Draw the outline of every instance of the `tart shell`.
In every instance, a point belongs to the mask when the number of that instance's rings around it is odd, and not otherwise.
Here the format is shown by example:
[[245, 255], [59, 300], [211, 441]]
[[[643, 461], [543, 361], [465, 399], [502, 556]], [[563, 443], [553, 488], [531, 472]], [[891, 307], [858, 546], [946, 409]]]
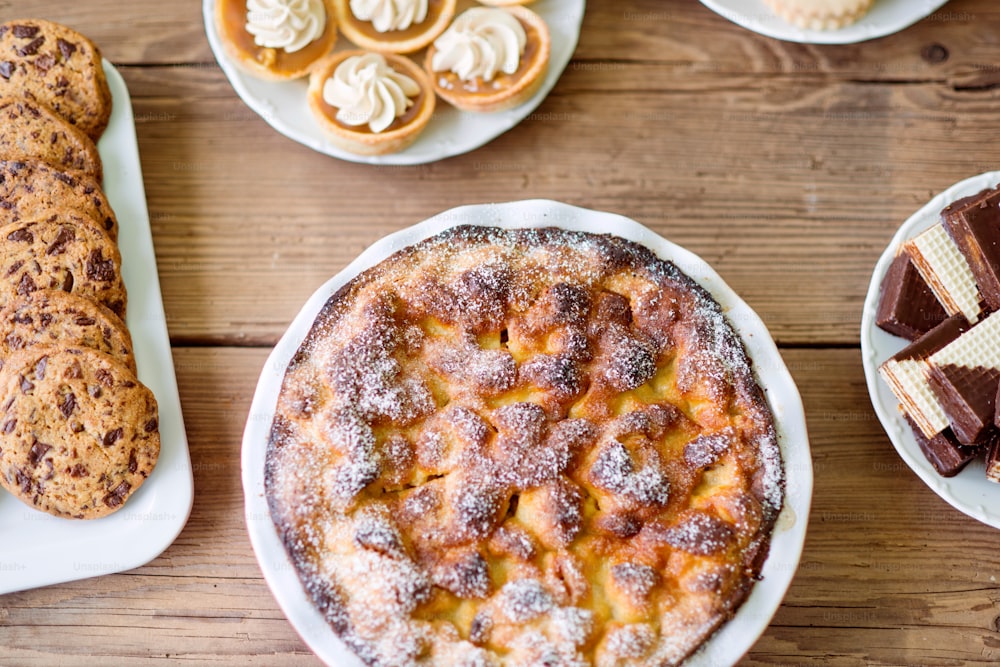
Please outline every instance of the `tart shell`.
[[361, 48], [384, 53], [410, 54], [427, 46], [448, 27], [455, 15], [457, 0], [441, 0], [440, 13], [435, 17], [431, 17], [426, 26], [416, 34], [408, 33], [404, 36], [394, 35], [395, 31], [380, 34], [375, 38], [361, 29], [360, 25], [367, 22], [355, 18], [350, 8], [350, 0], [333, 0], [335, 6], [339, 29], [346, 38]]
[[461, 83], [457, 76], [450, 72], [434, 72], [432, 65], [434, 56], [437, 52], [433, 44], [426, 50], [425, 67], [435, 92], [443, 99], [461, 110], [473, 112], [496, 112], [516, 107], [528, 100], [537, 92], [543, 81], [547, 70], [551, 52], [551, 37], [546, 23], [538, 14], [522, 6], [511, 6], [502, 9], [515, 17], [535, 34], [540, 42], [532, 60], [510, 85], [502, 87], [491, 93], [475, 92], [464, 90], [460, 86], [448, 85], [450, 83]]
[[306, 77], [336, 45], [338, 34], [337, 30], [336, 11], [332, 0], [323, 0], [327, 21], [321, 37], [308, 45], [305, 49], [312, 49], [316, 54], [312, 57], [303, 58], [303, 62], [285, 69], [276, 67], [271, 61], [279, 57], [278, 52], [283, 50], [257, 46], [253, 42], [253, 38], [245, 29], [245, 24], [233, 25], [233, 13], [241, 6], [245, 6], [244, 0], [216, 0], [214, 14], [216, 29], [227, 54], [241, 69], [260, 79], [276, 81], [292, 80]]
[[393, 54], [383, 54], [388, 64], [395, 70], [408, 76], [418, 83], [423, 93], [415, 103], [421, 105], [415, 116], [406, 123], [380, 133], [353, 129], [337, 122], [330, 114], [334, 108], [327, 104], [323, 97], [323, 86], [339, 65], [348, 58], [366, 54], [365, 50], [350, 50], [332, 54], [318, 64], [311, 74], [307, 94], [309, 108], [331, 142], [344, 150], [363, 155], [381, 155], [400, 151], [412, 144], [426, 127], [434, 113], [436, 102], [431, 83], [423, 70], [407, 57]]

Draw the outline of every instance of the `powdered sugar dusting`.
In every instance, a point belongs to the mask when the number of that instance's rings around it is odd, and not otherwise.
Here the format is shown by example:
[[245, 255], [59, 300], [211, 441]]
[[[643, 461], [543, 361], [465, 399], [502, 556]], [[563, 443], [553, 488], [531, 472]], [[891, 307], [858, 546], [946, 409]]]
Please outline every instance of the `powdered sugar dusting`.
[[553, 608], [554, 604], [552, 597], [539, 581], [532, 579], [519, 579], [507, 583], [500, 592], [500, 609], [507, 620], [517, 623], [523, 623], [531, 620]]
[[332, 357], [327, 370], [331, 387], [338, 400], [354, 409], [362, 418], [372, 420], [383, 418], [405, 424], [432, 412], [437, 407], [428, 389], [418, 379], [404, 376], [399, 361], [394, 355], [402, 340], [401, 332], [388, 315], [379, 309], [368, 327], [359, 332], [343, 349]]
[[611, 568], [611, 578], [613, 583], [635, 602], [641, 603], [646, 601], [650, 593], [660, 580], [658, 573], [652, 567], [639, 563], [626, 562], [615, 565]]
[[614, 656], [621, 658], [639, 659], [645, 656], [653, 645], [656, 639], [655, 629], [646, 624], [630, 624], [612, 629], [607, 636], [607, 650]]
[[[455, 665], [460, 667], [571, 666], [673, 663], [690, 653], [729, 612], [723, 587], [741, 582], [707, 566], [683, 582], [662, 563], [752, 554], [781, 505], [783, 472], [771, 420], [741, 344], [713, 299], [673, 265], [657, 260], [648, 250], [617, 238], [552, 230], [505, 230], [461, 227], [404, 250], [345, 285], [324, 307], [286, 373], [268, 452], [268, 501], [305, 587], [346, 643], [370, 666]], [[745, 493], [717, 500], [723, 512], [694, 511], [692, 494], [713, 470], [723, 468]], [[585, 607], [598, 599], [624, 605], [645, 622], [621, 626]], [[664, 591], [687, 591], [693, 598], [666, 601]]]
[[622, 443], [613, 441], [603, 446], [591, 470], [591, 478], [595, 485], [608, 491], [626, 496], [636, 503], [644, 504], [665, 505], [669, 498], [669, 480], [653, 461], [637, 470], [630, 454]]

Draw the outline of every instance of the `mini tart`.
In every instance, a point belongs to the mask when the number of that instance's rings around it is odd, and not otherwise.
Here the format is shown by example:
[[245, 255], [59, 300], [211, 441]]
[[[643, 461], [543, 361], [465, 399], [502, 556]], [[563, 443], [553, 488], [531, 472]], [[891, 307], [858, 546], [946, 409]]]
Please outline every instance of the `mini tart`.
[[427, 46], [446, 29], [455, 15], [457, 0], [428, 0], [428, 13], [425, 20], [404, 30], [398, 30], [381, 33], [374, 28], [371, 22], [356, 18], [350, 8], [350, 0], [333, 0], [336, 8], [339, 29], [349, 40], [361, 48], [373, 51], [403, 54], [413, 53]]
[[527, 40], [518, 70], [511, 75], [500, 72], [491, 82], [485, 82], [478, 78], [470, 82], [463, 81], [452, 71], [434, 72], [432, 64], [436, 49], [433, 44], [426, 50], [425, 67], [436, 94], [449, 103], [461, 110], [475, 112], [496, 112], [516, 107], [531, 98], [541, 86], [548, 68], [551, 49], [551, 39], [547, 24], [540, 16], [525, 7], [512, 6], [501, 9], [516, 17], [525, 29]]
[[866, 14], [873, 4], [874, 0], [764, 0], [765, 4], [784, 20], [803, 29], [822, 30], [836, 30], [854, 23]]
[[284, 49], [263, 47], [256, 44], [254, 36], [246, 30], [246, 0], [215, 0], [215, 19], [216, 29], [227, 53], [240, 68], [258, 78], [269, 80], [290, 80], [307, 76], [334, 47], [337, 40], [336, 12], [332, 0], [323, 0], [327, 18], [325, 27], [321, 36], [299, 51], [288, 53]]
[[364, 55], [365, 50], [351, 50], [332, 54], [317, 66], [310, 76], [307, 100], [310, 109], [331, 142], [339, 148], [360, 155], [382, 155], [400, 151], [413, 143], [431, 119], [436, 103], [431, 84], [423, 70], [407, 57], [391, 54], [382, 54], [392, 69], [413, 79], [422, 90], [405, 114], [397, 119], [384, 131], [377, 133], [372, 131], [366, 126], [348, 126], [335, 119], [338, 109], [325, 101], [323, 94], [324, 84], [334, 73], [339, 65], [350, 57]]

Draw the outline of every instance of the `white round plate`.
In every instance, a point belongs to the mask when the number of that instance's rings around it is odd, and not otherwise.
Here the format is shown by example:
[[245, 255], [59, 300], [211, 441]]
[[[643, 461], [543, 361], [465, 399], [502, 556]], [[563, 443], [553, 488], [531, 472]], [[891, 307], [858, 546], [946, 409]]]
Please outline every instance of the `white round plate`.
[[876, 0], [869, 12], [856, 23], [837, 30], [822, 31], [801, 29], [781, 19], [760, 0], [700, 0], [703, 4], [727, 19], [749, 30], [774, 38], [793, 42], [823, 44], [848, 44], [872, 39], [895, 33], [923, 19], [944, 5], [948, 0]]
[[674, 263], [715, 297], [744, 343], [774, 415], [786, 474], [786, 500], [773, 532], [770, 552], [762, 571], [762, 577], [738, 612], [685, 664], [708, 667], [735, 663], [762, 634], [781, 602], [797, 568], [806, 532], [812, 493], [812, 467], [802, 403], [796, 387], [774, 343], [762, 321], [703, 260], [630, 219], [550, 201], [534, 200], [508, 203], [466, 206], [453, 209], [379, 240], [312, 295], [273, 350], [261, 374], [247, 422], [242, 447], [242, 474], [248, 532], [263, 574], [284, 613], [309, 647], [326, 663], [343, 667], [364, 667], [340, 641], [307, 598], [270, 517], [264, 489], [264, 459], [277, 397], [286, 367], [327, 299], [354, 276], [400, 249], [459, 224], [490, 225], [504, 227], [557, 227], [595, 233], [611, 233], [642, 244]]
[[[397, 153], [379, 156], [362, 156], [351, 153], [331, 144], [309, 110], [306, 100], [307, 79], [283, 82], [266, 81], [253, 77], [236, 66], [225, 53], [213, 17], [215, 0], [203, 0], [203, 18], [209, 43], [220, 66], [240, 98], [278, 132], [314, 150], [343, 160], [363, 163], [389, 165], [414, 165], [427, 163], [472, 151], [508, 131], [527, 117], [538, 107], [555, 85], [575, 50], [585, 9], [585, 0], [536, 0], [530, 8], [545, 20], [551, 33], [551, 51], [549, 67], [539, 90], [532, 98], [514, 109], [493, 113], [475, 113], [461, 111], [440, 100], [429, 124], [412, 145]], [[337, 49], [354, 48], [342, 33], [338, 38]], [[472, 4], [459, 1], [459, 9]], [[417, 60], [423, 62], [421, 51]]]
[[899, 247], [906, 241], [940, 221], [940, 212], [948, 203], [1000, 184], [1000, 171], [984, 173], [957, 183], [935, 197], [903, 223], [876, 264], [864, 305], [861, 327], [861, 344], [863, 365], [869, 393], [876, 413], [897, 452], [912, 470], [939, 496], [961, 512], [993, 527], [1000, 528], [1000, 486], [987, 480], [983, 460], [975, 460], [955, 477], [946, 478], [939, 475], [923, 455], [910, 428], [898, 408], [898, 402], [878, 373], [879, 365], [906, 346], [907, 340], [889, 334], [875, 325], [875, 317], [882, 280]]

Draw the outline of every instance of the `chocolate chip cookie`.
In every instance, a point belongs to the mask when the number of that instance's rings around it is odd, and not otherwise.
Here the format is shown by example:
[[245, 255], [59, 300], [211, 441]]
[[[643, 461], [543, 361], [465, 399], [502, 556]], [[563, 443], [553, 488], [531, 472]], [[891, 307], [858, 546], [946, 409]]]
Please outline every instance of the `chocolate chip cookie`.
[[60, 170], [83, 172], [100, 183], [102, 177], [102, 163], [95, 142], [81, 130], [57, 114], [45, 105], [22, 97], [0, 97], [0, 156], [10, 160], [38, 159]]
[[104, 306], [91, 299], [59, 290], [45, 289], [19, 296], [0, 311], [0, 365], [16, 351], [43, 344], [93, 348], [115, 357], [135, 372], [136, 368], [130, 333], [122, 320]]
[[63, 25], [39, 19], [22, 19], [0, 23], [0, 94], [28, 95], [48, 105], [57, 113], [82, 130], [95, 141], [101, 136], [109, 121], [112, 105], [112, 97], [103, 68], [100, 51], [94, 43], [79, 33]]
[[0, 372], [0, 484], [29, 506], [54, 515], [75, 518], [97, 518], [118, 510], [149, 476], [159, 455], [160, 441], [156, 398], [126, 366], [102, 352], [85, 348], [38, 346], [16, 353]]
[[0, 160], [0, 224], [32, 219], [37, 220], [43, 219], [54, 211], [74, 211], [76, 215], [92, 219], [96, 225], [104, 229], [113, 240], [117, 240], [118, 228], [116, 216], [98, 181], [81, 173], [60, 171], [38, 160]]
[[106, 234], [92, 225], [66, 221], [27, 221], [0, 226], [0, 308], [17, 298], [41, 289], [57, 289], [93, 299], [105, 306], [120, 318], [124, 319], [127, 299], [125, 286], [121, 274], [121, 257], [117, 246]]

